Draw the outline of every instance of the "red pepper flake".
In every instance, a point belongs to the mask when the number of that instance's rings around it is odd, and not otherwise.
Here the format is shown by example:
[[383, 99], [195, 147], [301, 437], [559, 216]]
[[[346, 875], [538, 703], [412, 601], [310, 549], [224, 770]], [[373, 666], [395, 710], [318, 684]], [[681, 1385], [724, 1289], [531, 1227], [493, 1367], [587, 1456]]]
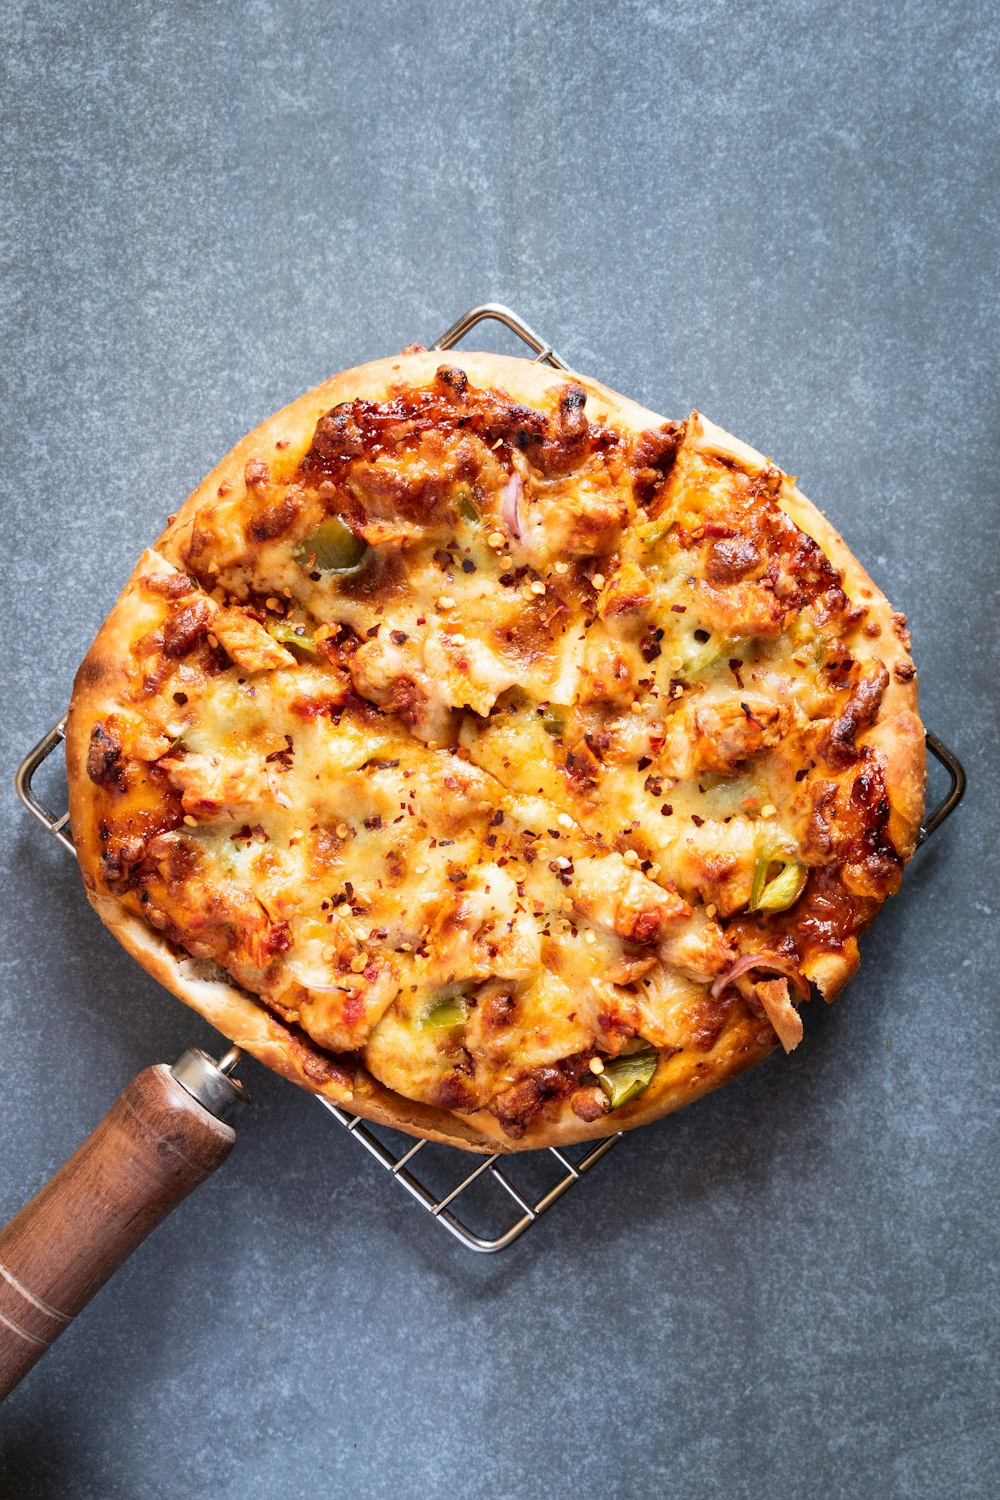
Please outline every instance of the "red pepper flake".
[[397, 629], [393, 629], [390, 634], [391, 641], [399, 647], [408, 640], [408, 636], [404, 631]]
[[691, 821], [699, 828], [703, 826], [705, 820], [697, 814], [691, 814]]
[[286, 744], [285, 748], [273, 752], [265, 757], [265, 763], [277, 762], [286, 768], [290, 767], [292, 762], [294, 745], [293, 738], [286, 733], [284, 737]]
[[661, 815], [666, 816], [672, 815], [673, 811], [672, 805], [668, 803], [665, 803], [661, 805], [660, 811]]
[[675, 613], [682, 614], [686, 612], [686, 606], [682, 605], [678, 605], [674, 604], [676, 605], [671, 606], [671, 611]]

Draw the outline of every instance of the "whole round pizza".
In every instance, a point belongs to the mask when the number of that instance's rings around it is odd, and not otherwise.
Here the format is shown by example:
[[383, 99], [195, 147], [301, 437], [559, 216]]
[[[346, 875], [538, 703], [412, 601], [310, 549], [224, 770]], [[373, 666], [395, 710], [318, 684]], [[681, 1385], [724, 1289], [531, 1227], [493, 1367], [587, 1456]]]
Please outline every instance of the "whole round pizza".
[[516, 359], [414, 350], [337, 375], [247, 436], [192, 495], [138, 565], [77, 675], [67, 734], [72, 828], [89, 897], [104, 921], [147, 969], [233, 1041], [285, 1076], [363, 1116], [475, 1150], [514, 1150], [576, 1141], [639, 1125], [686, 1103], [803, 1036], [799, 1008], [814, 987], [830, 1001], [858, 966], [858, 942], [912, 855], [924, 805], [924, 748], [906, 626], [819, 512], [774, 464], [698, 415], [670, 422], [588, 379]]

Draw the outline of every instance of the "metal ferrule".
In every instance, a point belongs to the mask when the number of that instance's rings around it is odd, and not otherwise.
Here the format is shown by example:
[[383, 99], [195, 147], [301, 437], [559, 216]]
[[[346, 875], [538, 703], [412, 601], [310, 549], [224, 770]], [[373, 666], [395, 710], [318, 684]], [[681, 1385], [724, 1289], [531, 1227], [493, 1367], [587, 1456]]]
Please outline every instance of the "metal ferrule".
[[[249, 1102], [249, 1095], [240, 1080], [232, 1077], [203, 1050], [191, 1048], [186, 1050], [170, 1070], [177, 1082], [208, 1111], [221, 1120], [229, 1121], [242, 1105]], [[228, 1055], [221, 1060], [223, 1065], [228, 1061]]]

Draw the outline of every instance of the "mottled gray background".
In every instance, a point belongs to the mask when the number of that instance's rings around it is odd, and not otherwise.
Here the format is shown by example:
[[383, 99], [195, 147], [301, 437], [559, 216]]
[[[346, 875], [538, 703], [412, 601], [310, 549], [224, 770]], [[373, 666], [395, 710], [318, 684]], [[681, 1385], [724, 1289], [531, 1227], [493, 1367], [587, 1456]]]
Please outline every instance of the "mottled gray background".
[[261, 4], [35, 3], [2, 4], [3, 610], [0, 1219], [12, 1214], [75, 1145], [134, 1071], [212, 1034], [133, 965], [89, 913], [70, 863], [15, 806], [11, 782], [18, 757], [65, 707], [74, 669], [141, 548], [214, 461], [261, 418], [335, 369], [433, 337], [474, 301], [508, 300], [578, 365], [670, 415], [698, 406], [796, 471], [913, 625], [926, 720], [967, 759], [973, 790], [865, 944], [864, 971], [832, 1011], [814, 1003], [800, 1052], [626, 1142], [514, 1249], [479, 1260], [450, 1241], [307, 1096], [249, 1064], [254, 1102], [233, 1157], [151, 1240], [1, 1412], [4, 1497], [350, 1496], [350, 1500], [554, 1497], [993, 1497], [1000, 1488], [997, 1430], [996, 652], [997, 25], [987, 0], [666, 5]]

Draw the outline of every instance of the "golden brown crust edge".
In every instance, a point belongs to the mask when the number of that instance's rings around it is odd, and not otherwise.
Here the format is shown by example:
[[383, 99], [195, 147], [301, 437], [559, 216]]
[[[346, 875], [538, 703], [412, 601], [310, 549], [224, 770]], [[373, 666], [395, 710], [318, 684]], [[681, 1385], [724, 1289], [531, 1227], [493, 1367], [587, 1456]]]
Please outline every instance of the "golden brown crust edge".
[[[352, 1085], [345, 1079], [310, 1076], [309, 1060], [319, 1055], [303, 1043], [260, 1002], [236, 986], [211, 965], [174, 952], [164, 939], [98, 887], [99, 847], [86, 775], [88, 724], [114, 700], [119, 644], [125, 639], [130, 590], [152, 557], [145, 552], [77, 673], [67, 725], [66, 746], [71, 822], [89, 900], [106, 926], [149, 973], [230, 1039], [275, 1072], [363, 1118], [471, 1151], [508, 1153], [601, 1138], [649, 1123], [731, 1080], [775, 1049], [755, 1041], [748, 1025], [728, 1024], [712, 1049], [701, 1057], [695, 1073], [672, 1079], [669, 1062], [636, 1103], [588, 1124], [574, 1117], [554, 1122], [536, 1121], [520, 1140], [512, 1141], [490, 1115], [465, 1116], [405, 1099], [359, 1070]], [[462, 367], [477, 384], [498, 386], [518, 400], [537, 404], [570, 379], [586, 389], [591, 420], [607, 417], [637, 433], [666, 420], [589, 378], [498, 355], [430, 351], [373, 362], [336, 375], [260, 424], [217, 465], [173, 517], [155, 548], [164, 558], [178, 561], [178, 544], [198, 508], [218, 494], [220, 486], [241, 484], [248, 460], [261, 458], [278, 472], [295, 467], [307, 449], [320, 416], [337, 403], [359, 396], [382, 400], [394, 385], [426, 383], [443, 363]], [[879, 721], [863, 737], [885, 755], [887, 791], [896, 817], [897, 848], [910, 857], [924, 812], [924, 737], [917, 714], [917, 681], [891, 607], [829, 522], [787, 479], [778, 500], [789, 516], [815, 540], [844, 577], [847, 595], [864, 604], [880, 628], [877, 653], [887, 664], [889, 680]], [[754, 470], [769, 464], [762, 455], [694, 413], [689, 428], [703, 445]], [[824, 997], [832, 1000], [852, 971], [846, 960], [823, 984]]]

